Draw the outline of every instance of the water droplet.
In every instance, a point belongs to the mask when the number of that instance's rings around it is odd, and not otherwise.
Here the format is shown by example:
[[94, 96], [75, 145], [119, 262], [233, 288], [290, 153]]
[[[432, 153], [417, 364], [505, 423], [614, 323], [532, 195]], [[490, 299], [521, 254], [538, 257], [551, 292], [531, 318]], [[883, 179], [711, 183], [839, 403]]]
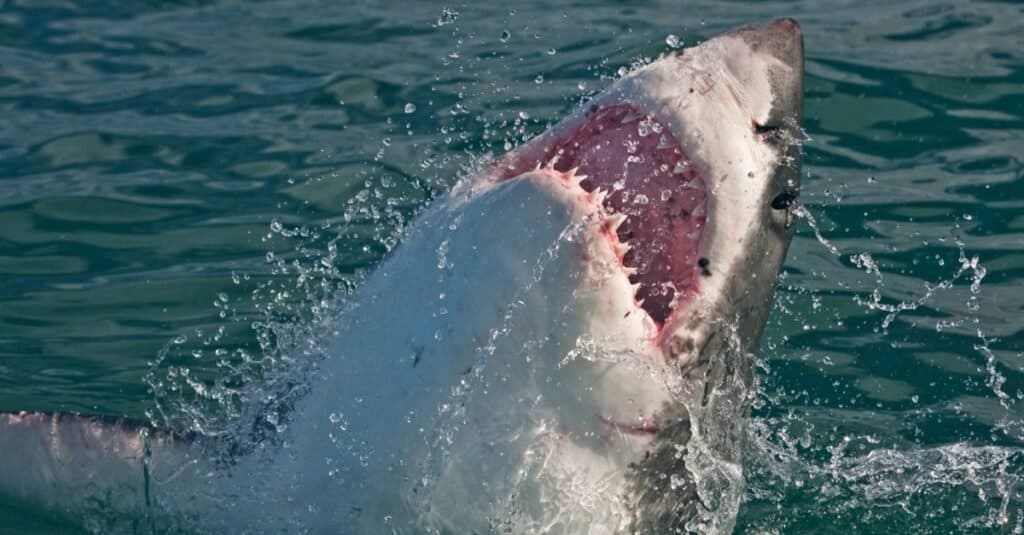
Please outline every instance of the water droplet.
[[536, 84], [541, 84], [544, 82], [544, 78], [543, 75], [539, 74], [538, 74], [534, 80]]
[[441, 13], [438, 18], [436, 22], [437, 26], [442, 26], [456, 22], [459, 12], [454, 9], [446, 7], [442, 9]]
[[682, 46], [682, 42], [679, 37], [674, 34], [670, 34], [665, 37], [665, 42], [669, 47], [673, 49], [677, 49]]
[[410, 102], [405, 104], [404, 108], [404, 112], [407, 114], [411, 114], [415, 112], [416, 110], [416, 105]]
[[587, 84], [585, 81], [579, 81], [577, 85], [578, 90], [582, 91], [586, 90]]
[[511, 33], [507, 30], [503, 30], [503, 31], [500, 37], [500, 41], [504, 43], [504, 42], [508, 42], [511, 36]]
[[552, 56], [556, 54], [556, 50], [557, 49], [551, 48], [547, 50], [547, 55]]
[[645, 137], [649, 135], [654, 130], [652, 121], [648, 119], [641, 120], [638, 125], [638, 133], [641, 137]]

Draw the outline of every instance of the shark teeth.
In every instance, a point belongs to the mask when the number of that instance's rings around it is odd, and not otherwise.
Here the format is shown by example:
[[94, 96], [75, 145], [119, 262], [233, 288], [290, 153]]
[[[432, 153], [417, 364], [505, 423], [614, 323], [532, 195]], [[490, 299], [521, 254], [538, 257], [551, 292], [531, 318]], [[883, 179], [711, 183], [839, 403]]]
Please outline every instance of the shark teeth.
[[562, 155], [562, 151], [557, 151], [548, 161], [543, 167], [555, 170], [555, 166], [558, 162]]
[[[611, 252], [616, 255], [621, 266], [639, 268], [628, 272], [630, 278], [643, 284], [634, 296], [647, 299], [645, 310], [655, 322], [663, 323], [677, 306], [696, 293], [694, 282], [701, 273], [695, 266], [697, 252], [708, 220], [709, 209], [702, 205], [710, 193], [695, 161], [690, 159], [670, 125], [639, 104], [622, 99], [582, 117], [578, 123], [538, 142], [538, 148], [524, 151], [520, 157], [524, 162], [506, 173], [504, 178], [514, 178], [516, 171], [535, 165], [563, 188], [568, 188], [583, 210], [597, 214], [592, 228], [611, 240]], [[658, 283], [673, 282], [673, 287], [664, 290]]]
[[609, 215], [605, 218], [605, 222], [609, 225], [611, 230], [616, 231], [628, 218], [625, 214], [619, 213], [614, 213]]
[[634, 110], [629, 110], [620, 120], [622, 124], [627, 124], [638, 120], [644, 117], [644, 114], [638, 112]]
[[577, 174], [579, 168], [578, 166], [570, 169], [564, 173], [564, 178], [570, 182], [575, 185], [579, 185], [582, 181], [589, 177], [584, 174]]

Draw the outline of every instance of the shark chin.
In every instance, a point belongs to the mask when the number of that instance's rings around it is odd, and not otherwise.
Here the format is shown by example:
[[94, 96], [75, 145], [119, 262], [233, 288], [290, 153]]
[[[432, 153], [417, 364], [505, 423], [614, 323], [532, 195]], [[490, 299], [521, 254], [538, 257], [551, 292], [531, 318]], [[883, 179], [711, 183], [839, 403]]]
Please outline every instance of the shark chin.
[[753, 389], [752, 358], [771, 306], [777, 277], [792, 237], [800, 186], [803, 43], [798, 23], [782, 19], [739, 28], [657, 60], [625, 76], [546, 132], [466, 178], [419, 217], [396, 249], [346, 302], [327, 356], [314, 368], [279, 440], [225, 463], [213, 463], [203, 441], [180, 433], [81, 416], [26, 413], [0, 415], [0, 492], [72, 514], [94, 505], [200, 531], [291, 531], [340, 533], [419, 532], [607, 533], [730, 532], [744, 488], [739, 444]]

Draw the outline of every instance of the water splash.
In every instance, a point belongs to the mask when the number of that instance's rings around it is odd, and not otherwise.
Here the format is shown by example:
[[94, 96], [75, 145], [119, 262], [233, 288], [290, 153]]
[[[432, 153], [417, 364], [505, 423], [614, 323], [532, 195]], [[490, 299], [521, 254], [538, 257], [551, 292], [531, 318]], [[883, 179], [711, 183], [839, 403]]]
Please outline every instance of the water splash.
[[[917, 392], [867, 405], [859, 392], [846, 397], [847, 385], [831, 354], [821, 357], [820, 371], [831, 383], [832, 395], [813, 394], [798, 386], [785, 389], [773, 385], [779, 376], [776, 368], [763, 355], [758, 364], [763, 382], [754, 405], [756, 413], [748, 440], [748, 468], [752, 472], [748, 498], [756, 507], [745, 514], [744, 527], [772, 532], [800, 532], [816, 526], [865, 521], [899, 531], [922, 525], [951, 531], [992, 530], [1023, 532], [1024, 515], [1019, 505], [1024, 497], [1024, 475], [1019, 468], [1024, 457], [1022, 424], [1017, 406], [1020, 396], [1010, 396], [1007, 364], [992, 347], [997, 340], [984, 332], [983, 282], [988, 272], [978, 256], [968, 254], [966, 244], [952, 231], [957, 253], [956, 269], [936, 282], [925, 282], [915, 296], [894, 300], [884, 297], [884, 291], [895, 283], [903, 291], [913, 291], [866, 250], [847, 254], [825, 236], [809, 210], [803, 206], [796, 213], [807, 222], [814, 237], [829, 255], [871, 277], [867, 294], [842, 286], [852, 302], [864, 311], [885, 313], [873, 338], [892, 347], [909, 349], [898, 353], [911, 363], [915, 343], [907, 333], [923, 324], [934, 324], [933, 335], [955, 330], [962, 339], [976, 339], [965, 347], [981, 358], [976, 371], [983, 381], [963, 380], [970, 390], [986, 388], [992, 397], [966, 396], [952, 403], [937, 400], [928, 405]], [[991, 425], [988, 438], [964, 439], [964, 433], [949, 433], [939, 445], [925, 430], [939, 425], [960, 426], [978, 419]], [[855, 321], [841, 300], [822, 293], [811, 296], [813, 314], [843, 318], [839, 326]], [[841, 366], [852, 367], [872, 358], [869, 350], [854, 351], [839, 355]], [[916, 315], [897, 326], [897, 320], [913, 310], [941, 316], [932, 323]], [[797, 318], [799, 312], [782, 302], [778, 309]], [[762, 509], [785, 504], [784, 515]], [[873, 407], [871, 419], [861, 415], [865, 407]], [[852, 332], [847, 337], [864, 341], [868, 337]], [[770, 341], [768, 351], [777, 352], [780, 345]], [[808, 292], [797, 288], [797, 296]]]

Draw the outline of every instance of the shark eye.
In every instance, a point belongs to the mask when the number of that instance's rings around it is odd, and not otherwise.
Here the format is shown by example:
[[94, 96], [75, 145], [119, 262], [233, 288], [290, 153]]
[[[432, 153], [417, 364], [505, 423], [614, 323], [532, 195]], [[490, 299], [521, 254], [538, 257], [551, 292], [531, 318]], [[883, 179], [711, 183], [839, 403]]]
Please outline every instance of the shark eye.
[[785, 191], [778, 194], [770, 203], [772, 208], [778, 210], [786, 209], [796, 204], [798, 197], [793, 191]]

